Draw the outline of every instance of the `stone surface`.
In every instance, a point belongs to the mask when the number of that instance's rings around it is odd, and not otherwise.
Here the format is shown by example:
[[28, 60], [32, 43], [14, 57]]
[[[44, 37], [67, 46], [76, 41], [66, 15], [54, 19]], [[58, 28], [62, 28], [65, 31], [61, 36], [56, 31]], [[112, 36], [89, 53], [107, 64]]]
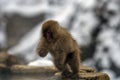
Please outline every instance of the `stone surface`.
[[6, 63], [6, 61], [8, 58], [8, 54], [5, 52], [0, 52], [0, 63]]
[[[55, 67], [51, 66], [52, 67], [37, 67], [33, 66], [19, 65], [15, 65], [11, 67], [11, 71], [15, 74], [20, 74], [16, 76], [15, 77], [19, 78], [21, 74], [22, 76], [26, 75], [24, 76], [27, 77], [32, 78], [36, 76], [37, 80], [39, 77], [39, 80], [63, 80], [60, 75], [56, 75], [54, 74], [58, 72], [56, 68], [55, 70]], [[108, 75], [104, 73], [100, 73], [96, 72], [96, 70], [90, 67], [82, 66], [81, 67], [80, 74], [81, 78], [78, 80], [110, 80]], [[73, 79], [63, 79], [66, 80], [75, 80]], [[37, 76], [38, 75], [40, 76]]]
[[[37, 73], [41, 73], [46, 72], [44, 73], [49, 72], [57, 72], [57, 70], [54, 66], [50, 66], [46, 67], [48, 66], [44, 67], [31, 66], [21, 65], [13, 65], [11, 68], [11, 69], [13, 72], [14, 73], [23, 73], [28, 74]], [[88, 73], [87, 72], [89, 73], [94, 72], [95, 72], [97, 71], [93, 68], [85, 66], [81, 66], [81, 68], [80, 72]]]
[[0, 53], [0, 64], [7, 65], [5, 66], [9, 67], [16, 64], [21, 64], [20, 60], [15, 56], [11, 55], [10, 56], [7, 52], [3, 51], [1, 52]]
[[[19, 63], [15, 63], [17, 62], [17, 58], [15, 56], [9, 55], [5, 52], [0, 52], [0, 75], [8, 74], [11, 79], [12, 80], [24, 80], [28, 79], [33, 80], [76, 80], [74, 79], [62, 79], [61, 76], [60, 72], [53, 66], [49, 66], [48, 68], [48, 66], [44, 67], [33, 66], [21, 65]], [[96, 72], [96, 69], [90, 67], [84, 66], [81, 65], [80, 68], [80, 79], [78, 80], [110, 80], [108, 75], [104, 73], [100, 73]], [[13, 74], [12, 76], [9, 74]], [[3, 78], [4, 80], [4, 77]]]
[[4, 64], [0, 63], [0, 69], [6, 68], [8, 67]]
[[34, 66], [20, 65], [14, 65], [11, 67], [11, 71], [15, 74], [31, 74], [35, 73], [33, 74], [37, 73], [35, 74], [40, 73], [44, 73], [42, 74], [48, 73], [52, 73], [50, 74], [57, 72], [57, 68], [56, 70], [55, 67], [38, 67]]

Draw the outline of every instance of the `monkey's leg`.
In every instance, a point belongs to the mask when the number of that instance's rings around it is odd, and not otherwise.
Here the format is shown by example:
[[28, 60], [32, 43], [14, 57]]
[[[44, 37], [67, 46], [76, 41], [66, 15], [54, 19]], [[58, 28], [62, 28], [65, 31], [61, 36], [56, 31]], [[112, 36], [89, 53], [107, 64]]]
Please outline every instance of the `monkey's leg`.
[[64, 65], [62, 66], [64, 67], [58, 66], [60, 65], [56, 66], [62, 73], [61, 72], [62, 78], [70, 77], [72, 73], [70, 71], [68, 64]]
[[67, 65], [66, 63], [65, 68], [62, 73], [62, 78], [69, 78], [72, 74], [72, 73], [68, 64]]
[[57, 53], [59, 52], [55, 53], [56, 54], [58, 54], [54, 56], [54, 63], [57, 68], [61, 71], [63, 71], [65, 69], [66, 65], [65, 60], [66, 62], [66, 54], [64, 53]]
[[80, 57], [79, 53], [75, 52], [74, 53], [70, 53], [69, 55], [70, 57], [68, 61], [70, 62], [68, 62], [72, 71], [72, 73], [71, 77], [74, 78], [79, 78], [80, 77], [79, 72], [80, 68], [79, 70], [80, 66]]
[[56, 67], [61, 71], [62, 71], [62, 75], [63, 77], [67, 77], [70, 73], [70, 69], [68, 64], [66, 62], [66, 53], [60, 53], [56, 58], [54, 62]]

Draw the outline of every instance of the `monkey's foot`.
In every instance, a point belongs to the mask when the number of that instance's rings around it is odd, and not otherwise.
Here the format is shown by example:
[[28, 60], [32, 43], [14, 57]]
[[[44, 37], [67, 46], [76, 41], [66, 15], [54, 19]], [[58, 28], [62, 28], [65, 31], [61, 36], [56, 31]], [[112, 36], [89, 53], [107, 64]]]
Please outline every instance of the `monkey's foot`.
[[62, 74], [62, 78], [68, 78], [73, 74], [70, 72], [62, 72], [61, 76]]
[[71, 73], [71, 76], [70, 74], [69, 78], [74, 79], [79, 79], [80, 78], [80, 74], [79, 73], [73, 74], [75, 73]]

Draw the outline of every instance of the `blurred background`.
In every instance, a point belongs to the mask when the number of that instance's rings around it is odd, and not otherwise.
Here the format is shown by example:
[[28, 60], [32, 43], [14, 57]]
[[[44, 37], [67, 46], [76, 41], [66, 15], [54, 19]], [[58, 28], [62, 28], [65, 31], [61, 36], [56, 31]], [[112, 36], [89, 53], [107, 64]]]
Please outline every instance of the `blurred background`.
[[40, 29], [43, 22], [50, 19], [57, 20], [61, 25], [69, 30], [69, 31], [79, 44], [82, 51], [82, 63], [85, 65], [97, 68], [98, 71], [104, 72], [108, 74], [110, 76], [111, 80], [120, 80], [120, 0], [0, 0], [0, 51], [7, 50], [9, 54], [15, 55], [15, 56], [19, 57], [22, 61], [23, 62], [28, 65], [41, 66], [49, 66], [53, 65], [52, 61], [52, 57], [49, 55], [44, 58], [39, 57], [35, 51], [40, 37], [41, 35]]

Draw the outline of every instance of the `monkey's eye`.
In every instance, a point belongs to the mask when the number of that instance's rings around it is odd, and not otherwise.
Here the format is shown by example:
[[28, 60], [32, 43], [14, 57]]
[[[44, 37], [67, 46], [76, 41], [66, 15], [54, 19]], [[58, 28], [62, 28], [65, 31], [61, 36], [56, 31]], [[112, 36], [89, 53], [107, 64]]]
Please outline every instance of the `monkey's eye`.
[[52, 37], [52, 33], [49, 31], [47, 31], [46, 34], [46, 36]]
[[45, 32], [48, 34], [51, 34], [51, 32], [49, 31]]
[[45, 32], [43, 33], [46, 33], [51, 32], [47, 29], [43, 31]]

